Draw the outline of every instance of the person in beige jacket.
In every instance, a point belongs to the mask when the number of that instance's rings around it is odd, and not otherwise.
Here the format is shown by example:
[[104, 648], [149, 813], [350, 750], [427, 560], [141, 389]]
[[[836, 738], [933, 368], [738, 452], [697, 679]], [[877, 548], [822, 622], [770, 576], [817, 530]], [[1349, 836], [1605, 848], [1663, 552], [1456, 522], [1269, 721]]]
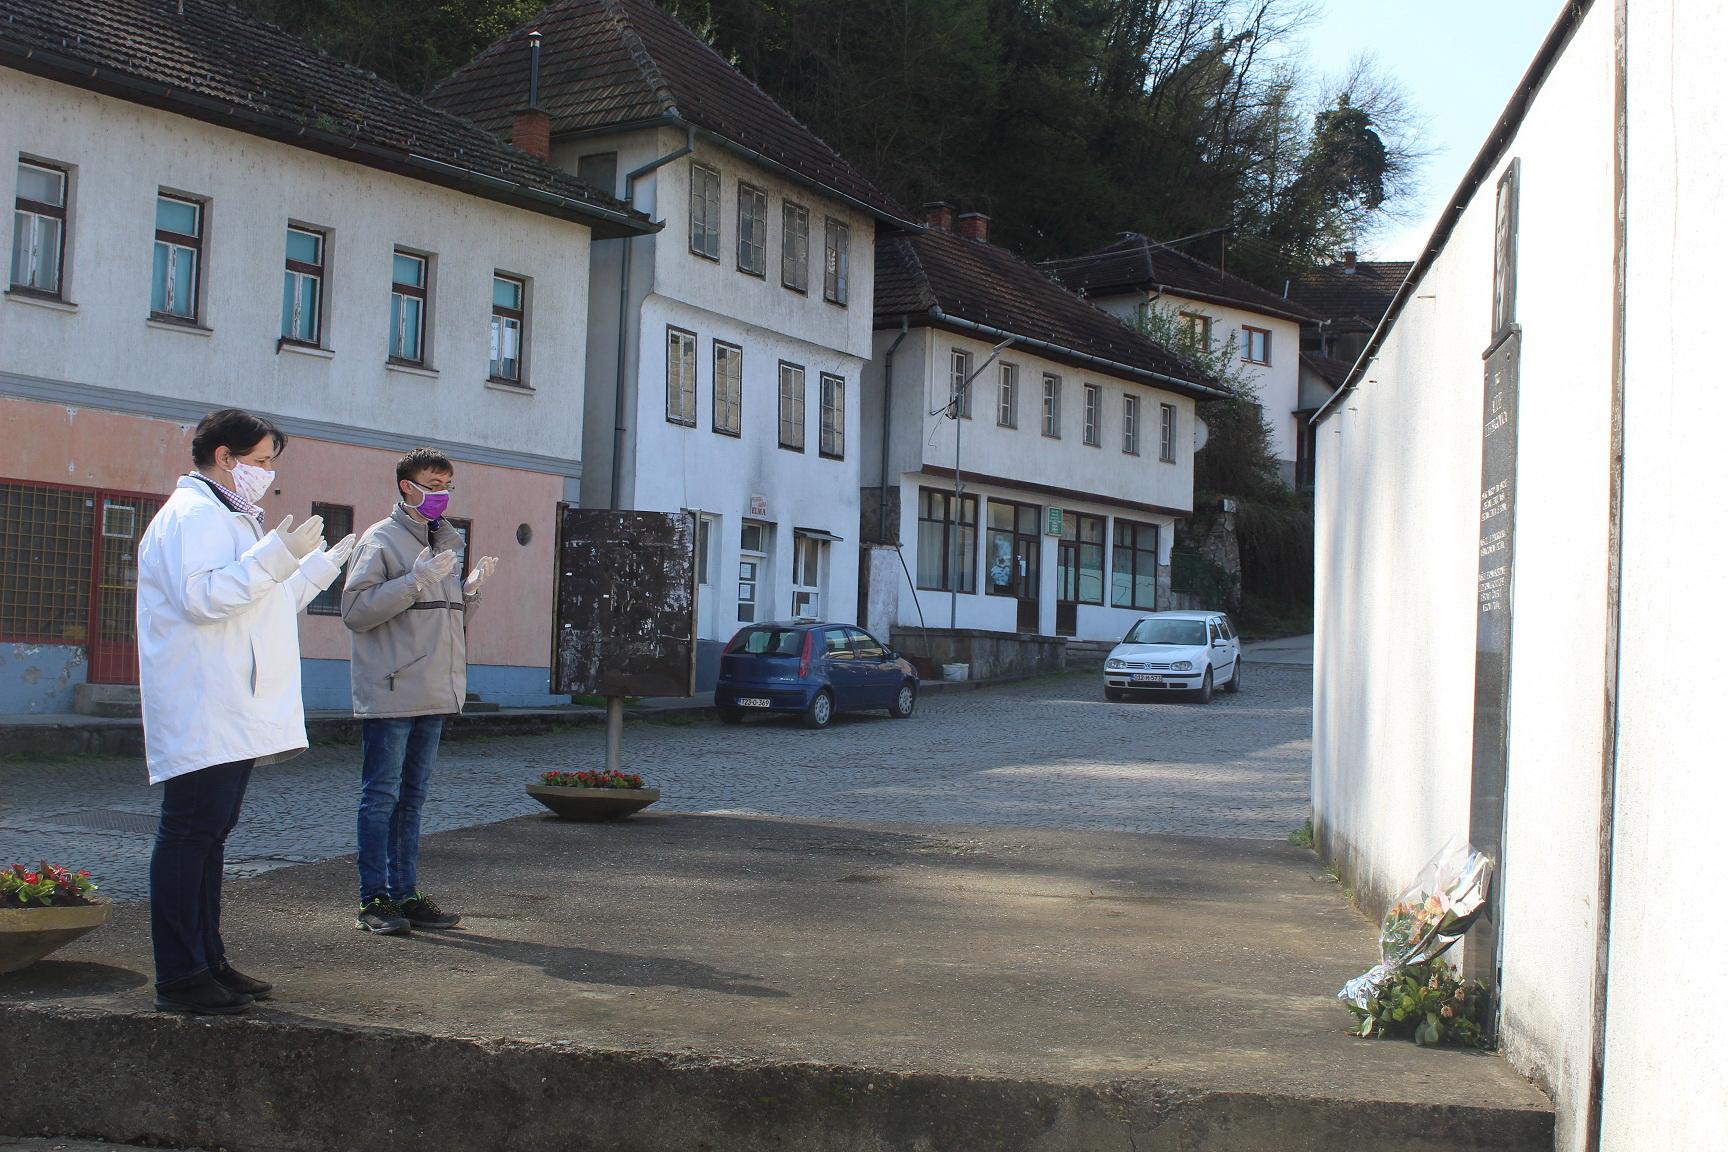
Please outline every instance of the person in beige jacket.
[[496, 558], [481, 557], [464, 580], [460, 573], [461, 535], [444, 517], [454, 490], [454, 468], [445, 454], [423, 447], [405, 455], [396, 468], [399, 504], [361, 536], [344, 588], [341, 616], [352, 634], [351, 682], [354, 713], [362, 722], [362, 786], [357, 825], [361, 909], [355, 927], [376, 934], [399, 934], [414, 928], [451, 928], [460, 920], [419, 891], [417, 876], [420, 819], [446, 717], [460, 713], [466, 697], [467, 629], [482, 586], [495, 570]]

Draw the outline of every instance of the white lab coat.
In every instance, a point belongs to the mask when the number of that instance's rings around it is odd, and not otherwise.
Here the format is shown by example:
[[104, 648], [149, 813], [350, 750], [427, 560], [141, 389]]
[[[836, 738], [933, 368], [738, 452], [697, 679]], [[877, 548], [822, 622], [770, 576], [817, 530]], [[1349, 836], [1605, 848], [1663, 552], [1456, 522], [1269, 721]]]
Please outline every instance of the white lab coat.
[[319, 551], [298, 562], [276, 531], [265, 533], [252, 517], [230, 510], [201, 478], [185, 476], [145, 531], [138, 552], [137, 626], [147, 767], [151, 784], [211, 766], [249, 759], [271, 764], [307, 749], [296, 616], [339, 575], [339, 568]]

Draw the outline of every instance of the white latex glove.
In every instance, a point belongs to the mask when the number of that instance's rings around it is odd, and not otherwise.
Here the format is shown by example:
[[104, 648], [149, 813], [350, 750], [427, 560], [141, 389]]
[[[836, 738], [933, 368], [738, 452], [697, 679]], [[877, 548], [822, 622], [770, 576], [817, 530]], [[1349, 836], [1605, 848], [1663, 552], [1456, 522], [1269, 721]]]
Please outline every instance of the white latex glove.
[[288, 514], [274, 530], [298, 561], [318, 549], [323, 540], [323, 522], [321, 516], [313, 515], [297, 527], [293, 527], [293, 516]]
[[477, 563], [468, 576], [464, 583], [464, 596], [472, 596], [476, 594], [484, 583], [493, 575], [498, 562], [496, 557], [484, 556]]
[[350, 533], [334, 545], [327, 548], [321, 546], [320, 550], [325, 552], [326, 556], [336, 567], [341, 568], [349, 558], [356, 547], [357, 539], [356, 534]]
[[437, 586], [454, 570], [458, 554], [452, 550], [434, 553], [430, 547], [425, 547], [415, 560], [411, 574], [416, 585], [422, 591], [429, 591]]

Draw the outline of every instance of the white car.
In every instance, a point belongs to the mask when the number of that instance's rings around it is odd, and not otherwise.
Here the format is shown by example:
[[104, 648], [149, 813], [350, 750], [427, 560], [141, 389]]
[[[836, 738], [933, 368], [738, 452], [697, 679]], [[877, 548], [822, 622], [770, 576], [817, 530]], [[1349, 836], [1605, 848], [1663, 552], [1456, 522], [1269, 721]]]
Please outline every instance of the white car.
[[1112, 650], [1105, 664], [1105, 696], [1112, 701], [1123, 700], [1132, 693], [1181, 691], [1194, 693], [1202, 704], [1210, 701], [1215, 686], [1236, 693], [1241, 687], [1241, 642], [1229, 618], [1221, 612], [1169, 611], [1145, 616], [1136, 622], [1119, 645]]

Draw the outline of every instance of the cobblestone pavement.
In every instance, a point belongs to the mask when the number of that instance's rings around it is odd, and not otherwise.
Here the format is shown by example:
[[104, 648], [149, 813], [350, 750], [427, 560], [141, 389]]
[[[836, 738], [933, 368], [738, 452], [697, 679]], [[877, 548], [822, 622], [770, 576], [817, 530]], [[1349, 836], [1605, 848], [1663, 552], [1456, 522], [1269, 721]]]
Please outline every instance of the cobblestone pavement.
[[[691, 716], [630, 724], [625, 737], [626, 766], [662, 789], [661, 810], [841, 820], [1073, 828], [1220, 837], [1283, 838], [1308, 816], [1310, 668], [1250, 664], [1239, 696], [1219, 693], [1209, 707], [1178, 700], [1118, 705], [1103, 701], [1099, 673], [1077, 674], [976, 691], [929, 696], [907, 722], [874, 715], [839, 718], [828, 732], [807, 731], [791, 720], [761, 719], [736, 729]], [[146, 786], [141, 760], [81, 758], [0, 765], [0, 863], [46, 859], [87, 867], [115, 899], [143, 898], [158, 792]], [[242, 875], [353, 852], [359, 769], [358, 745], [329, 745], [255, 774], [240, 825], [228, 843], [229, 874]], [[452, 741], [445, 743], [423, 820], [427, 834], [542, 811], [520, 785], [543, 769], [599, 766], [604, 754], [603, 729], [585, 728], [544, 735]]]

